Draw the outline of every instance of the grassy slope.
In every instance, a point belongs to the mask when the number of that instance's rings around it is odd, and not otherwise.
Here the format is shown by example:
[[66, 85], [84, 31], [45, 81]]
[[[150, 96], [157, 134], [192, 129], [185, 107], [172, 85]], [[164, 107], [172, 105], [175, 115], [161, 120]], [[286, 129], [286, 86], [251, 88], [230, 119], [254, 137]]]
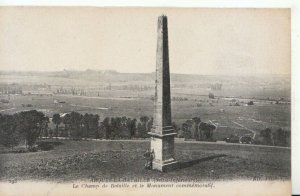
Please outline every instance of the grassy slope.
[[263, 178], [290, 179], [290, 149], [239, 145], [196, 143], [176, 143], [176, 157], [182, 168], [168, 173], [162, 173], [155, 171], [150, 171], [143, 168], [144, 165], [143, 154], [149, 144], [149, 141], [64, 141], [63, 145], [57, 146], [53, 151], [19, 154], [0, 154], [0, 172], [1, 180], [4, 181], [11, 179], [23, 180], [28, 179], [35, 180], [66, 181], [85, 180], [107, 178], [113, 179], [117, 178], [163, 178], [167, 179], [174, 178], [180, 179], [191, 178], [200, 180], [217, 179], [221, 180], [242, 179], [251, 179], [259, 177]]

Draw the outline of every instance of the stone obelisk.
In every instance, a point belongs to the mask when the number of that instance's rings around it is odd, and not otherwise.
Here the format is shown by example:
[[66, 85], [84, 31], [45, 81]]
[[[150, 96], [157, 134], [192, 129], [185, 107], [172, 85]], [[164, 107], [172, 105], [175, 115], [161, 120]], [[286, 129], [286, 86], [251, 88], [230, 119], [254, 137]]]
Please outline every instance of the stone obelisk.
[[163, 15], [158, 18], [157, 40], [156, 73], [155, 100], [155, 106], [153, 126], [152, 130], [148, 133], [151, 135], [151, 148], [154, 152], [153, 169], [161, 171], [166, 171], [176, 167], [177, 163], [174, 157], [174, 138], [176, 134], [172, 126], [171, 110], [170, 87], [169, 57], [168, 44], [168, 32], [167, 17]]

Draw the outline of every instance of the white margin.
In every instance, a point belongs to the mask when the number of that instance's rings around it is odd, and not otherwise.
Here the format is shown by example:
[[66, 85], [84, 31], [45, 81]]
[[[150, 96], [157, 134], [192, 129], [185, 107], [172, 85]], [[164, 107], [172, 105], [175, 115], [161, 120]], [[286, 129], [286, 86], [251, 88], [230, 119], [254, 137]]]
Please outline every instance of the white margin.
[[292, 66], [291, 70], [292, 84], [291, 88], [292, 92], [291, 96], [292, 100], [291, 121], [292, 119], [292, 194], [300, 194], [300, 116], [300, 81], [299, 77], [300, 73], [300, 66], [299, 68], [300, 56], [299, 46], [300, 40], [300, 22], [299, 1], [295, 0], [242, 0], [184, 0], [133, 0], [61, 0], [0, 0], [0, 6], [85, 6], [108, 7], [203, 7], [226, 8], [291, 8], [291, 15], [292, 21], [291, 25], [292, 33], [291, 39], [292, 47], [292, 54], [291, 58]]

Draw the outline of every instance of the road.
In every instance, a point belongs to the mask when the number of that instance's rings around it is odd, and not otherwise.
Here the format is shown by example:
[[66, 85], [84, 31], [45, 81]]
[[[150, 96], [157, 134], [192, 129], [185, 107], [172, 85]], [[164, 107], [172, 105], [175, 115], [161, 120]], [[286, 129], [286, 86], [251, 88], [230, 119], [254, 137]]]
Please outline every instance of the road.
[[248, 128], [241, 124], [234, 121], [231, 121], [235, 124], [236, 124], [241, 127], [251, 132], [252, 133], [253, 133], [252, 139], [254, 139], [256, 135], [256, 132], [253, 130]]
[[10, 109], [6, 109], [0, 110], [0, 112], [2, 112], [12, 110], [16, 109], [14, 108], [8, 108]]
[[[290, 147], [274, 146], [261, 145], [249, 144], [232, 143], [220, 142], [215, 142], [197, 141], [188, 141], [180, 140], [175, 138], [175, 143], [192, 143], [196, 144], [213, 145], [221, 145], [244, 146], [254, 147], [261, 148], [270, 148], [287, 149], [291, 149]], [[87, 138], [89, 139], [81, 139], [84, 141], [91, 141], [108, 142], [112, 142], [116, 141], [121, 142], [137, 142], [135, 143], [149, 142], [149, 140], [147, 139], [131, 139], [133, 140], [127, 139], [129, 140], [122, 139], [118, 140], [102, 139], [93, 139]], [[56, 139], [69, 140], [69, 138], [67, 137], [59, 137]], [[42, 137], [45, 139], [46, 139], [46, 137]]]

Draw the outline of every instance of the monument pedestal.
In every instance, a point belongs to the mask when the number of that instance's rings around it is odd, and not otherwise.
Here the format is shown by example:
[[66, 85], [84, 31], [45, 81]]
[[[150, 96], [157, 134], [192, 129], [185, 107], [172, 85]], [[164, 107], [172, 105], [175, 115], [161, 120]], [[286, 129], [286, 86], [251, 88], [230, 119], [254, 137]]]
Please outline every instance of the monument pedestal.
[[177, 166], [177, 161], [175, 160], [174, 145], [174, 138], [177, 134], [172, 131], [174, 130], [170, 130], [166, 133], [161, 134], [154, 131], [157, 131], [153, 129], [153, 131], [148, 133], [151, 137], [151, 152], [153, 149], [154, 153], [154, 159], [152, 165], [152, 169], [164, 172], [167, 171], [175, 169]]
[[161, 163], [153, 162], [152, 168], [153, 170], [157, 170], [162, 172], [171, 171], [177, 168], [177, 166], [178, 162], [175, 160], [171, 161], [173, 162], [167, 162]]

